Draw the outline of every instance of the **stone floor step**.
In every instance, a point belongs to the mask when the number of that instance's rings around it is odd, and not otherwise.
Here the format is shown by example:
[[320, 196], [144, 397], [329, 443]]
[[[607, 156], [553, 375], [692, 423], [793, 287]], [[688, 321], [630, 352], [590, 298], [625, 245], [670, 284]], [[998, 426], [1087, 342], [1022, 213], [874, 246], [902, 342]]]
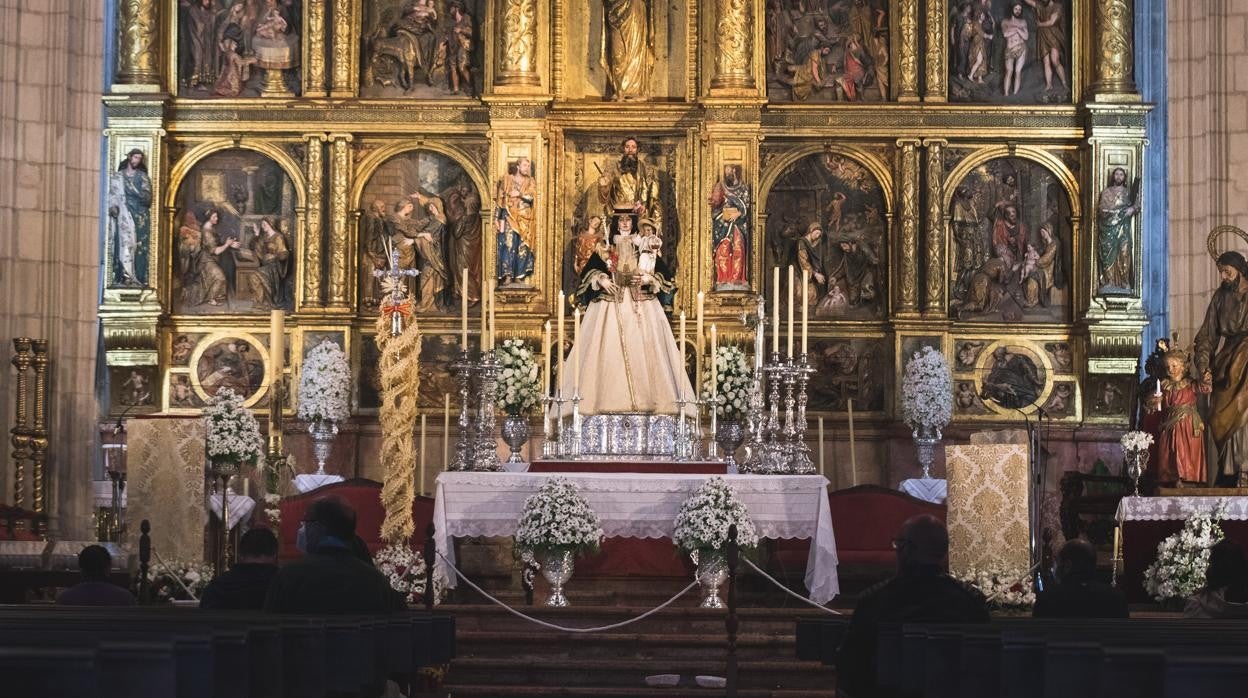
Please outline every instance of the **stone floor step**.
[[[723, 696], [724, 690], [686, 686], [682, 676], [682, 685], [675, 687], [647, 687], [635, 688], [613, 687], [579, 687], [519, 686], [509, 687], [469, 684], [445, 686], [446, 692], [453, 698], [464, 696], [487, 696], [496, 698], [545, 696], [577, 696], [587, 698], [703, 698], [707, 696]], [[765, 689], [741, 689], [737, 691], [738, 698], [833, 698], [835, 690]]]
[[[702, 675], [725, 676], [726, 668], [723, 658], [713, 659], [598, 660], [594, 659], [500, 658], [457, 657], [452, 663], [446, 681], [449, 686], [470, 682], [477, 685], [566, 687], [570, 688], [645, 687], [645, 676], [657, 674], [679, 674], [683, 677]], [[822, 690], [834, 685], [835, 670], [815, 662], [768, 660], [742, 660], [737, 663], [740, 688]]]
[[[688, 659], [723, 659], [727, 650], [727, 640], [724, 634], [709, 635], [701, 634], [595, 633], [590, 639], [579, 633], [470, 631], [460, 631], [456, 635], [457, 652], [459, 657], [544, 658], [561, 657], [566, 659], [603, 658], [654, 659], [676, 657]], [[738, 658], [747, 660], [788, 659], [795, 655], [795, 637], [791, 634], [783, 635], [750, 634], [738, 636], [737, 644]]]

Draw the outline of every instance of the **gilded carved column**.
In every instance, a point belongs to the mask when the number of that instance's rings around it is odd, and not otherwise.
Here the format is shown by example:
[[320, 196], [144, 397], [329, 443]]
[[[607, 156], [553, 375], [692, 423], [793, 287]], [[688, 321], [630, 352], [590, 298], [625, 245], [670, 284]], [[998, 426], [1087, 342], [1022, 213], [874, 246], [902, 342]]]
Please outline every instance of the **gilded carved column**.
[[323, 224], [324, 164], [324, 144], [325, 137], [321, 134], [307, 136], [307, 157], [306, 164], [307, 198], [304, 264], [304, 285], [303, 302], [305, 306], [320, 306], [322, 302], [322, 250], [324, 243]]
[[943, 148], [946, 143], [944, 139], [930, 139], [923, 141], [927, 151], [926, 172], [927, 200], [925, 234], [925, 292], [924, 315], [943, 316], [945, 309], [945, 295], [946, 283], [944, 271], [946, 263], [944, 217], [942, 210], [944, 198], [943, 165]]
[[919, 101], [918, 87], [919, 77], [919, 43], [918, 0], [900, 0], [897, 6], [898, 17], [897, 24], [900, 34], [898, 46], [897, 102]]
[[900, 315], [914, 315], [918, 310], [919, 202], [919, 139], [901, 139], [896, 142], [900, 150], [900, 177], [897, 185], [898, 189], [899, 215], [895, 219], [900, 231], [896, 238], [899, 242], [898, 257], [898, 291], [896, 311]]
[[49, 365], [48, 346], [48, 339], [34, 339], [32, 343], [33, 355], [33, 365], [35, 372], [33, 423], [31, 431], [32, 489], [33, 510], [38, 513], [45, 513], [45, 491], [46, 487], [44, 467], [47, 459], [47, 451], [49, 444], [49, 436], [47, 418], [47, 373]]
[[323, 97], [327, 95], [326, 83], [327, 75], [325, 41], [327, 29], [326, 24], [326, 0], [306, 0], [307, 23], [304, 28], [304, 37], [306, 56], [304, 63], [306, 73], [303, 97]]
[[497, 68], [494, 82], [496, 86], [536, 86], [541, 83], [537, 70], [538, 13], [537, 0], [497, 0], [496, 13], [498, 24]]
[[118, 50], [114, 92], [141, 91], [152, 92], [159, 91], [161, 79], [160, 62], [160, 4], [159, 0], [121, 0], [118, 7]]
[[351, 134], [331, 134], [331, 184], [329, 213], [330, 217], [329, 266], [329, 289], [328, 306], [338, 308], [350, 308], [349, 274], [354, 256], [349, 254], [348, 243], [349, 211], [348, 196], [352, 167]]
[[12, 459], [14, 471], [13, 496], [12, 500], [14, 507], [23, 508], [25, 500], [25, 463], [31, 456], [31, 443], [32, 433], [28, 418], [28, 378], [27, 373], [33, 362], [31, 347], [32, 339], [24, 337], [13, 338], [15, 352], [11, 361], [17, 372], [15, 393], [16, 397], [16, 425], [11, 429]]
[[332, 59], [332, 78], [331, 97], [350, 97], [355, 96], [358, 63], [355, 38], [353, 29], [354, 7], [354, 0], [333, 0]]
[[753, 89], [755, 85], [752, 66], [754, 21], [753, 12], [753, 0], [716, 0], [716, 17], [713, 41], [715, 48], [715, 74], [710, 84], [711, 89], [737, 88]]
[[931, 102], [944, 102], [947, 98], [946, 35], [945, 31], [946, 23], [945, 13], [947, 0], [926, 0], [926, 29], [925, 78], [924, 100]]
[[1096, 80], [1091, 91], [1096, 95], [1121, 94], [1136, 94], [1136, 88], [1133, 77], [1133, 0], [1099, 0], [1093, 4], [1095, 13], [1095, 37], [1092, 43], [1096, 54]]

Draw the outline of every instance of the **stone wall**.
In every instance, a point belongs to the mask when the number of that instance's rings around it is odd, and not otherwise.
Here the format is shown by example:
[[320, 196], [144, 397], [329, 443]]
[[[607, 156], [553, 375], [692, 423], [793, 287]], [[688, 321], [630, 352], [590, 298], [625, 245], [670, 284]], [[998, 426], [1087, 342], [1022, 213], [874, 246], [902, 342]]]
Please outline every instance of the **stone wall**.
[[91, 530], [90, 469], [95, 450], [97, 317], [99, 261], [101, 106], [105, 37], [105, 2], [73, 0], [0, 0], [0, 343], [0, 418], [5, 440], [0, 466], [0, 502], [13, 502], [13, 470], [7, 435], [14, 419], [12, 336], [48, 338], [51, 353], [49, 419], [52, 441], [49, 452], [47, 509], [56, 515], [52, 529], [62, 537], [82, 538]]
[[[1169, 111], [1170, 260], [1169, 264], [1171, 329], [1179, 332], [1182, 345], [1190, 345], [1202, 320], [1210, 296], [1217, 284], [1217, 271], [1206, 250], [1206, 235], [1217, 225], [1232, 224], [1248, 230], [1248, 88], [1248, 0], [1205, 0], [1197, 2], [1171, 0], [1168, 6], [1167, 32]], [[1224, 239], [1223, 245], [1235, 244], [1238, 250], [1248, 253], [1248, 243]]]

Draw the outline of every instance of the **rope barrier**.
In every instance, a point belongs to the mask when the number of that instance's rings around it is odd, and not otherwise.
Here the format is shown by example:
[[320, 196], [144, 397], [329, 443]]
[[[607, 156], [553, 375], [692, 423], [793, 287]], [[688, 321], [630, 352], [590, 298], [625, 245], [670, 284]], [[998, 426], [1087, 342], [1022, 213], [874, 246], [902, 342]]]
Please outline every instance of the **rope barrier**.
[[836, 615], [844, 615], [838, 611], [826, 607], [796, 593], [789, 589], [780, 582], [769, 575], [748, 559], [743, 558], [743, 561], [751, 568], [786, 593], [805, 603], [823, 611]]
[[512, 608], [490, 594], [474, 583], [457, 568], [446, 556], [439, 552], [438, 556], [446, 563], [457, 576], [488, 600], [514, 615], [538, 625], [563, 632], [580, 633], [590, 633], [610, 630], [626, 626], [641, 620], [667, 607], [699, 583], [695, 580], [664, 603], [636, 617], [609, 625], [585, 628], [566, 627], [544, 621], [525, 614]]
[[186, 586], [178, 575], [166, 564], [156, 548], [154, 546], [151, 550], [155, 556], [158, 563], [165, 571], [186, 593], [192, 601], [199, 601], [199, 598]]

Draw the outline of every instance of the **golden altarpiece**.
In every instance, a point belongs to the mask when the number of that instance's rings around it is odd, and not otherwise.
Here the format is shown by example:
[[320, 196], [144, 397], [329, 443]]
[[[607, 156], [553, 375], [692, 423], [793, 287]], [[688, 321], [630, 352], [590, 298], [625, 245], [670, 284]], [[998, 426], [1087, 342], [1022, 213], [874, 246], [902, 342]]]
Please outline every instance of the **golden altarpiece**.
[[[287, 309], [284, 367], [293, 400], [302, 352], [327, 336], [341, 342], [352, 357], [355, 381], [356, 472], [378, 479], [374, 326], [379, 294], [373, 274], [395, 250], [423, 273], [411, 284], [423, 333], [421, 405], [438, 415], [454, 384], [447, 365], [456, 349], [462, 289], [475, 309], [488, 279], [495, 279], [499, 333], [537, 341], [561, 290], [574, 285], [578, 244], [610, 212], [599, 195], [599, 179], [617, 170], [628, 138], [655, 184], [646, 214], [656, 223], [678, 288], [664, 303], [692, 315], [698, 290], [726, 341], [749, 343], [741, 317], [779, 264], [811, 269], [812, 283], [783, 302], [810, 304], [813, 377], [809, 409], [825, 418], [833, 481], [848, 484], [845, 425], [852, 399], [862, 481], [888, 481], [910, 438], [896, 417], [903, 363], [923, 344], [940, 347], [954, 371], [955, 432], [1044, 412], [1055, 449], [1116, 441], [1132, 403], [1142, 327], [1139, 194], [1146, 111], [1132, 83], [1132, 0], [848, 0], [717, 0], [668, 4], [649, 0], [125, 0], [119, 3], [119, 59], [106, 105], [110, 176], [106, 287], [101, 311], [113, 414], [195, 413], [224, 385], [242, 392], [257, 409], [269, 403], [269, 309]], [[286, 442], [296, 454], [307, 451], [293, 425]]]

